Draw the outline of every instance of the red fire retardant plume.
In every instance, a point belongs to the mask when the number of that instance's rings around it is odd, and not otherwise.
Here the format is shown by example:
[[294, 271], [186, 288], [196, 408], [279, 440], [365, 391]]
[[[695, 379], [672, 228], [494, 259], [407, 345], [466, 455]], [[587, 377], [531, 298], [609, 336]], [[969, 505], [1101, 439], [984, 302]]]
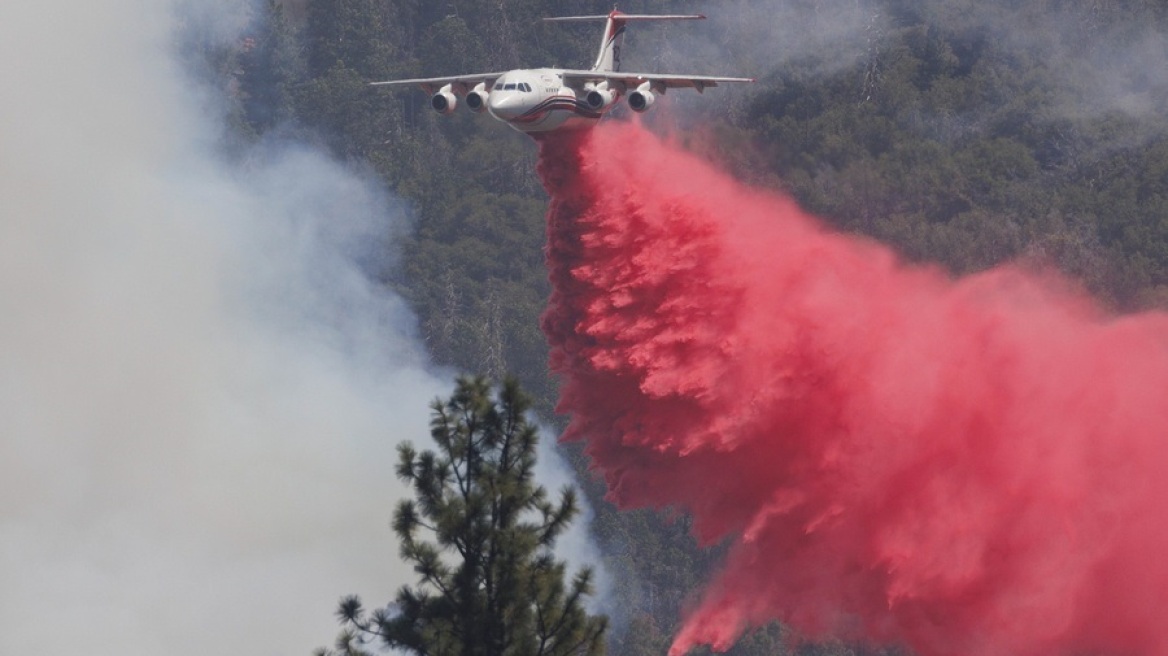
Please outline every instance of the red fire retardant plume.
[[780, 619], [810, 638], [833, 636], [909, 646], [920, 655], [1168, 654], [1168, 317], [1158, 314], [1111, 318], [1061, 280], [1005, 267], [954, 281], [937, 269], [905, 264], [880, 245], [831, 232], [785, 197], [749, 188], [634, 125], [611, 123], [586, 134], [542, 140], [539, 171], [550, 194], [548, 262], [554, 292], [542, 325], [552, 349], [551, 367], [564, 381], [559, 409], [572, 419], [565, 440], [582, 440], [619, 507], [670, 507], [690, 513], [702, 542], [732, 541], [728, 559], [676, 636], [671, 655], [703, 643], [724, 650], [747, 628]]

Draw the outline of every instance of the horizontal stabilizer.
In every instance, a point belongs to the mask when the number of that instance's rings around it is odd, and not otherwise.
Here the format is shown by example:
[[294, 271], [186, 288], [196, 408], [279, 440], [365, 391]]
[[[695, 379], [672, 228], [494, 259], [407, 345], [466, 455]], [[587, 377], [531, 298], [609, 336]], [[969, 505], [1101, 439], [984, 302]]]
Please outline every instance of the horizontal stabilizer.
[[703, 20], [707, 17], [703, 15], [641, 15], [616, 13], [612, 15], [577, 16], [563, 17], [549, 17], [541, 19], [546, 22], [600, 21], [606, 20], [611, 17], [618, 21], [640, 21], [663, 20]]
[[625, 14], [614, 9], [611, 13], [604, 15], [557, 17], [543, 18], [547, 22], [606, 21], [606, 25], [598, 56], [591, 70], [598, 71], [615, 71], [620, 69], [620, 52], [627, 23], [642, 21], [697, 20], [705, 19], [705, 15], [657, 15]]

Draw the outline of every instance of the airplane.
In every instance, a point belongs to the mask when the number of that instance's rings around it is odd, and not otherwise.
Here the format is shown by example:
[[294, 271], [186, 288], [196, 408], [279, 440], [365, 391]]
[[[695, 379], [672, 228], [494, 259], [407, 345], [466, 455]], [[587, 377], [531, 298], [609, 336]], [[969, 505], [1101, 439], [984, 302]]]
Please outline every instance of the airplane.
[[545, 22], [607, 21], [597, 60], [590, 70], [550, 68], [522, 69], [500, 72], [373, 82], [371, 86], [419, 86], [432, 97], [430, 104], [434, 111], [447, 116], [455, 110], [461, 96], [469, 109], [476, 113], [487, 111], [495, 118], [524, 133], [539, 133], [562, 129], [593, 127], [626, 94], [628, 106], [636, 113], [646, 112], [669, 88], [693, 88], [700, 92], [723, 83], [751, 83], [753, 78], [620, 72], [621, 50], [627, 23], [639, 21], [674, 20], [703, 20], [704, 15], [641, 15], [625, 14], [614, 8], [608, 15], [544, 18]]

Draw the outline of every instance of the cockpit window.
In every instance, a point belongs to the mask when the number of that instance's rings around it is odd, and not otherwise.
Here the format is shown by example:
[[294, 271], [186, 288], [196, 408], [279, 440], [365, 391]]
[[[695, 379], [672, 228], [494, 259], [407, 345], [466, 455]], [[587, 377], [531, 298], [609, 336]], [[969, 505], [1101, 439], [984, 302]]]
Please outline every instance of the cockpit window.
[[515, 90], [516, 86], [516, 84], [512, 83], [508, 84], [505, 84], [503, 88], [505, 90]]
[[529, 92], [531, 91], [531, 87], [526, 83], [520, 83], [519, 86], [520, 90], [524, 92]]

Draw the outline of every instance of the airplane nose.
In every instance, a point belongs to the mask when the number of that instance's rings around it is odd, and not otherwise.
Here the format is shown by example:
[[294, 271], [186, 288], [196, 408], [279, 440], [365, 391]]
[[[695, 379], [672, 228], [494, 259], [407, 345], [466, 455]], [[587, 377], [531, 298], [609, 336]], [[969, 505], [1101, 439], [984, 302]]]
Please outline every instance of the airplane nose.
[[490, 113], [500, 119], [504, 120], [516, 117], [520, 112], [520, 98], [514, 95], [492, 94], [488, 98], [488, 109]]

